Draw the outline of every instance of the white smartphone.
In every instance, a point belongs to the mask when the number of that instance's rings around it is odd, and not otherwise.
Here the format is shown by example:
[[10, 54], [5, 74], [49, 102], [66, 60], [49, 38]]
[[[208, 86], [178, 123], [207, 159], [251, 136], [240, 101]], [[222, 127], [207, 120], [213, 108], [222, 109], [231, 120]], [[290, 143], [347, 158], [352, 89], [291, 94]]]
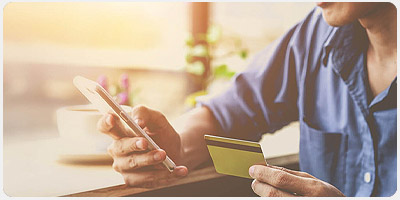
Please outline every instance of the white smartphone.
[[[110, 111], [114, 113], [137, 135], [132, 135], [132, 137], [137, 136], [141, 136], [145, 138], [149, 142], [149, 146], [150, 150], [157, 149], [161, 149], [144, 130], [138, 125], [134, 121], [111, 96], [105, 89], [96, 82], [93, 81], [80, 76], [76, 76], [73, 80], [74, 84], [85, 97], [103, 114], [108, 114]], [[171, 173], [176, 167], [175, 163], [167, 156], [163, 163]]]

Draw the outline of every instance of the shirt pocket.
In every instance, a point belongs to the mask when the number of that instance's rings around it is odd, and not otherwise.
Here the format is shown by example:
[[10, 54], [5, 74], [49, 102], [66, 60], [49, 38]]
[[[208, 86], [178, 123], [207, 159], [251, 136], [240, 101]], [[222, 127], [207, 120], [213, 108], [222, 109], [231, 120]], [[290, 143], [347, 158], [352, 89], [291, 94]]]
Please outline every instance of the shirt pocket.
[[327, 182], [335, 186], [344, 193], [344, 187], [346, 175], [346, 156], [348, 140], [348, 136], [346, 134], [338, 132], [328, 132], [314, 128], [304, 117], [300, 124], [300, 130], [301, 134], [300, 141], [300, 167], [302, 171], [305, 171], [313, 175], [317, 178]]

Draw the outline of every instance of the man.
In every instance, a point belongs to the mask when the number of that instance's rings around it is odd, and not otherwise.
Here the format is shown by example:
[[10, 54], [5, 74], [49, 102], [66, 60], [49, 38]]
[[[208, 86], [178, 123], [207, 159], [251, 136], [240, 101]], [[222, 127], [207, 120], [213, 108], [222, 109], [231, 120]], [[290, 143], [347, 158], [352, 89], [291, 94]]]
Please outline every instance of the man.
[[[210, 133], [230, 137], [254, 140], [260, 140], [262, 133], [272, 133], [293, 121], [300, 120], [300, 167], [302, 172], [271, 166], [253, 165], [248, 172], [254, 179], [251, 187], [257, 195], [265, 196], [390, 196], [395, 193], [397, 186], [397, 157], [396, 152], [397, 142], [397, 118], [396, 91], [397, 59], [396, 7], [390, 3], [318, 3], [319, 8], [315, 9], [303, 20], [258, 56], [246, 71], [237, 75], [231, 88], [219, 96], [207, 102], [202, 102], [199, 107], [184, 115], [180, 123], [184, 125], [175, 130], [161, 113], [142, 106], [136, 107], [131, 115], [152, 137], [163, 150], [144, 151], [148, 144], [142, 137], [124, 138], [127, 130], [121, 126], [117, 117], [111, 114], [103, 117], [99, 122], [99, 129], [115, 138], [108, 151], [114, 159], [113, 168], [123, 175], [128, 185], [155, 186], [186, 175], [189, 170], [210, 159], [206, 147], [203, 136]], [[179, 165], [171, 174], [159, 164], [166, 158], [166, 152]]]

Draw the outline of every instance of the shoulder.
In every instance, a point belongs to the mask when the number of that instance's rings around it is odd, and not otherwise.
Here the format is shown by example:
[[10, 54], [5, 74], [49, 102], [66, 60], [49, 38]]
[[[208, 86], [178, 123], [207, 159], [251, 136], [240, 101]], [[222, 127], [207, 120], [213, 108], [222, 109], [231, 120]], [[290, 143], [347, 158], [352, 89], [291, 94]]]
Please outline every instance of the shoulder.
[[296, 64], [303, 66], [299, 62], [305, 60], [309, 57], [314, 57], [319, 54], [328, 38], [330, 34], [335, 28], [329, 25], [324, 21], [321, 10], [317, 7], [316, 7], [304, 18], [292, 27], [284, 34], [256, 55], [252, 62], [251, 66], [268, 66], [268, 64], [284, 62], [287, 59], [293, 59], [297, 61]]
[[289, 47], [300, 49], [303, 51], [306, 50], [310, 51], [311, 50], [320, 50], [329, 37], [329, 35], [333, 32], [335, 28], [327, 24], [323, 18], [321, 9], [318, 7], [316, 7], [301, 21], [293, 27], [293, 33], [290, 39]]

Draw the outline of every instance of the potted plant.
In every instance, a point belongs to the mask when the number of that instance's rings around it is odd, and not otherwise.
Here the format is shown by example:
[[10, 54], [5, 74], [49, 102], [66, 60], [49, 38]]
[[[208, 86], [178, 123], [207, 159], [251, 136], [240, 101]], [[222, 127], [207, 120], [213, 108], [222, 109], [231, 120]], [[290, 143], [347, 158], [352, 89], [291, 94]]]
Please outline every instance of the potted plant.
[[[186, 40], [186, 46], [187, 50], [185, 71], [188, 73], [198, 77], [202, 77], [200, 85], [201, 85], [200, 89], [188, 95], [184, 103], [189, 107], [195, 106], [198, 99], [200, 98], [204, 98], [221, 90], [225, 87], [230, 79], [234, 76], [236, 72], [232, 70], [229, 66], [221, 61], [227, 58], [237, 56], [245, 60], [248, 56], [248, 51], [244, 46], [240, 38], [235, 37], [223, 36], [221, 28], [216, 25], [211, 25], [207, 30], [207, 34], [200, 34], [196, 35], [190, 34]], [[209, 73], [205, 76], [207, 65], [209, 65]]]

